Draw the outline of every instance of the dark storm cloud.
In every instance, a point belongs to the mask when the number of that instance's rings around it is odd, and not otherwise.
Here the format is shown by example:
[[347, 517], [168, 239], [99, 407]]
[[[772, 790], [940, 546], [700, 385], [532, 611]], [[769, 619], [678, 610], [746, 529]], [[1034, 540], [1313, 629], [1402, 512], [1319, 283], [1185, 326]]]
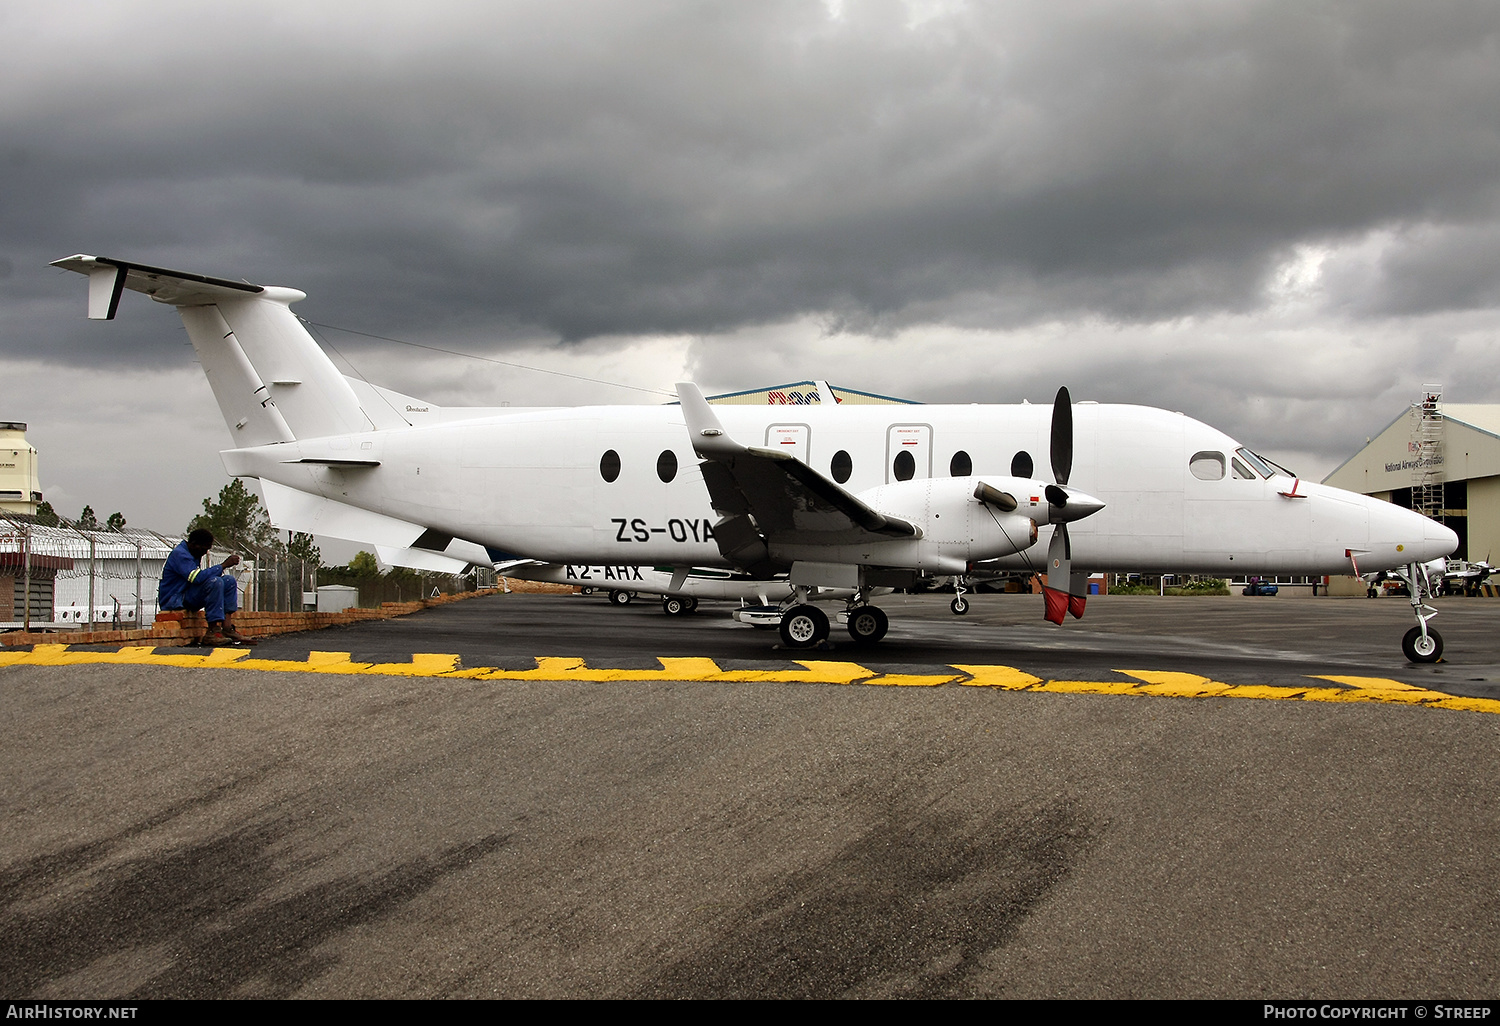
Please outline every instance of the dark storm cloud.
[[[1414, 248], [1385, 255], [1387, 274], [1362, 277], [1350, 307], [1375, 313], [1490, 301], [1496, 278], [1474, 269], [1457, 285], [1415, 229], [1493, 217], [1500, 164], [1498, 17], [1491, 3], [1004, 4], [950, 7], [849, 1], [832, 17], [822, 3], [438, 6], [373, 8], [358, 22], [321, 8], [183, 9], [142, 21], [103, 7], [39, 9], [4, 25], [25, 46], [4, 77], [6, 256], [19, 271], [4, 281], [3, 346], [13, 353], [41, 330], [63, 355], [97, 352], [101, 335], [78, 323], [82, 286], [34, 269], [78, 249], [304, 288], [303, 313], [392, 334], [584, 337], [647, 332], [717, 332], [814, 313], [851, 330], [886, 332], [926, 322], [1003, 327], [1081, 315], [1133, 322], [1256, 308], [1270, 271], [1298, 243], [1350, 239], [1379, 228], [1401, 229]], [[109, 350], [176, 358], [182, 335], [153, 326], [117, 330]]]

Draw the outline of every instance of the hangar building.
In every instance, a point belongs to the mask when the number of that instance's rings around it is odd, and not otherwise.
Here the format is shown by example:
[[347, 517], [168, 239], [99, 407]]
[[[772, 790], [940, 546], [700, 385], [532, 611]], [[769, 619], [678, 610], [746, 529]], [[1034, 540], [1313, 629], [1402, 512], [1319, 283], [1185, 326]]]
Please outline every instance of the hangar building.
[[1439, 386], [1425, 386], [1423, 396], [1325, 479], [1325, 483], [1386, 500], [1424, 513], [1448, 525], [1459, 537], [1459, 548], [1452, 558], [1493, 561], [1500, 558], [1500, 405], [1443, 403]]

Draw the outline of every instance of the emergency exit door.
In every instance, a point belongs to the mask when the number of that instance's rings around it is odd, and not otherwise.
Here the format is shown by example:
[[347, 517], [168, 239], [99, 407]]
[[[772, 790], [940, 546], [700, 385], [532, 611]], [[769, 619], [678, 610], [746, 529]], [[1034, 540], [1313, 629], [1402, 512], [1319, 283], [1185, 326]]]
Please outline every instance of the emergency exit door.
[[926, 424], [896, 424], [888, 429], [886, 460], [886, 483], [932, 477], [931, 456], [932, 448], [931, 444], [932, 428]]

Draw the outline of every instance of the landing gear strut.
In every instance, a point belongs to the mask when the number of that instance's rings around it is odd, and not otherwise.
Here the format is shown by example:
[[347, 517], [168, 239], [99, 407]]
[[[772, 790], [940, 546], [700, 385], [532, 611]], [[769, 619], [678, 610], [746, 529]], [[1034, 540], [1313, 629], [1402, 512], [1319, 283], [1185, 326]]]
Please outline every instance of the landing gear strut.
[[967, 590], [967, 580], [961, 577], [954, 580], [955, 597], [950, 604], [950, 609], [954, 615], [965, 615], [969, 609], [969, 604], [964, 596]]
[[1428, 623], [1437, 613], [1436, 609], [1424, 603], [1423, 598], [1432, 596], [1434, 587], [1420, 564], [1412, 563], [1395, 571], [1398, 577], [1405, 583], [1413, 613], [1417, 620], [1417, 626], [1410, 629], [1402, 639], [1402, 649], [1407, 659], [1414, 663], [1434, 663], [1440, 660], [1443, 650], [1443, 639], [1436, 630], [1429, 627]]

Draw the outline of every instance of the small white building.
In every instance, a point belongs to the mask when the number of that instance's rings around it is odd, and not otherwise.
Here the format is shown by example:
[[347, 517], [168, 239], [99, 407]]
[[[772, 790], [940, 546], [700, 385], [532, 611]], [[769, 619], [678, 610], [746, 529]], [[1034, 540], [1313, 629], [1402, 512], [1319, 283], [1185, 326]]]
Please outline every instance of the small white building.
[[34, 514], [43, 497], [40, 488], [37, 469], [37, 450], [29, 444], [25, 436], [27, 425], [22, 422], [0, 422], [0, 511], [25, 514]]

